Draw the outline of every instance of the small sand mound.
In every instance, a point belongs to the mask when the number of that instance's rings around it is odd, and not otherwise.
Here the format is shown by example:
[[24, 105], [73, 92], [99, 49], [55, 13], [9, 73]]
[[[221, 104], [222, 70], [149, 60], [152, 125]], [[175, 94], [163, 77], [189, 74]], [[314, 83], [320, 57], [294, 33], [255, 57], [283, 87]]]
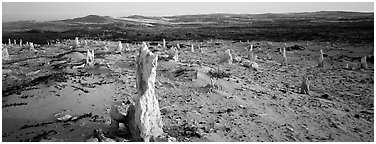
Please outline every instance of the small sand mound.
[[74, 61], [81, 61], [86, 59], [86, 55], [83, 54], [79, 52], [74, 52], [67, 54], [64, 56], [62, 57], [64, 58], [68, 58]]

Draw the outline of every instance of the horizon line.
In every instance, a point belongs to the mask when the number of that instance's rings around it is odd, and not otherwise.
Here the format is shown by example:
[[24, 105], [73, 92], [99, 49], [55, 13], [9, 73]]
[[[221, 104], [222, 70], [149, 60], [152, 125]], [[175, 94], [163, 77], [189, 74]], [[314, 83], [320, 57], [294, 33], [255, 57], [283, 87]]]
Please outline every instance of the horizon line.
[[104, 17], [109, 16], [107, 17], [117, 18], [133, 16], [153, 17], [165, 17], [178, 16], [197, 15], [201, 15], [220, 14], [224, 14], [243, 15], [253, 15], [272, 14], [291, 14], [308, 13], [327, 12], [344, 12], [363, 13], [375, 13], [372, 11], [355, 11], [347, 10], [349, 11], [339, 10], [320, 10], [318, 11], [310, 11], [292, 12], [275, 12], [257, 13], [232, 13], [220, 12], [206, 13], [188, 14], [184, 14], [166, 15], [149, 15], [135, 14], [131, 14], [117, 17], [117, 16], [106, 15], [94, 14], [88, 14], [74, 17], [70, 18], [55, 19], [45, 20], [14, 20], [4, 21], [3, 19], [3, 22], [14, 22], [31, 21], [42, 22], [57, 21], [73, 19], [78, 18], [86, 17], [91, 15]]

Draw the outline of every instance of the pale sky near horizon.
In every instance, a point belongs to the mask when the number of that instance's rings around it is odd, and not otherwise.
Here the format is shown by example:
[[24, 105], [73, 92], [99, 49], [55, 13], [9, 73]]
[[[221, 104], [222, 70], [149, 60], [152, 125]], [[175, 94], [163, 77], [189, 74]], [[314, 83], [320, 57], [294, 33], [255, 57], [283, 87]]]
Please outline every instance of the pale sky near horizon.
[[374, 2], [2, 2], [2, 21], [38, 20], [39, 21], [57, 20], [80, 17], [92, 14], [94, 15], [111, 16], [116, 17], [133, 15], [158, 16], [180, 15], [187, 14], [197, 14], [220, 13], [250, 14], [271, 13], [307, 12], [322, 11], [345, 11], [368, 12], [374, 12]]

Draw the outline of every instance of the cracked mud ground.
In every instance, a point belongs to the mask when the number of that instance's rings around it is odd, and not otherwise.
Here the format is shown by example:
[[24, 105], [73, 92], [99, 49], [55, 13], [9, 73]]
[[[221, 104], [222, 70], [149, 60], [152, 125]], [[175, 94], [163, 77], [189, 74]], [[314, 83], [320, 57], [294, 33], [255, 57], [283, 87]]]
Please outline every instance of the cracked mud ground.
[[[168, 45], [177, 45], [174, 43], [200, 45], [206, 52], [191, 52], [189, 47], [179, 48], [179, 62], [158, 60], [156, 94], [160, 104], [165, 133], [179, 141], [218, 141], [222, 142], [243, 141], [251, 142], [256, 141], [310, 141], [374, 141], [374, 98], [373, 94], [374, 74], [373, 61], [368, 62], [369, 69], [359, 69], [358, 58], [370, 54], [374, 45], [350, 45], [339, 43], [332, 45], [325, 43], [309, 41], [287, 42], [287, 45], [296, 45], [307, 46], [305, 50], [297, 50], [287, 51], [288, 65], [281, 65], [283, 58], [277, 49], [285, 45], [280, 42], [254, 41], [253, 53], [260, 68], [256, 71], [250, 68], [244, 67], [239, 63], [218, 65], [219, 56], [227, 49], [231, 49], [231, 55], [250, 60], [249, 43], [219, 40], [201, 42], [191, 41], [172, 41]], [[107, 137], [115, 137], [108, 131], [114, 131], [110, 126], [109, 110], [112, 104], [125, 101], [136, 94], [134, 64], [139, 46], [132, 43], [131, 50], [122, 54], [114, 54], [118, 43], [100, 44], [89, 42], [89, 47], [78, 48], [73, 53], [68, 45], [60, 44], [38, 47], [36, 53], [23, 50], [17, 46], [8, 48], [11, 60], [3, 60], [2, 74], [2, 131], [2, 141], [85, 141], [92, 137], [94, 129], [102, 129]], [[75, 64], [80, 63], [85, 57], [84, 53], [88, 49], [95, 49], [95, 66], [78, 69], [70, 68]], [[218, 69], [229, 74], [229, 77], [215, 79], [216, 88], [205, 87], [212, 82], [207, 72]], [[303, 76], [307, 76], [311, 90], [310, 95], [301, 94], [297, 91]], [[324, 68], [316, 67], [320, 49], [326, 53]], [[60, 121], [56, 119], [68, 114], [78, 118], [76, 120]], [[347, 62], [355, 66], [354, 70], [343, 69]], [[167, 53], [167, 49], [154, 49], [154, 53]], [[126, 138], [118, 134], [115, 141], [126, 141]], [[109, 52], [103, 51], [104, 44], [109, 47]]]

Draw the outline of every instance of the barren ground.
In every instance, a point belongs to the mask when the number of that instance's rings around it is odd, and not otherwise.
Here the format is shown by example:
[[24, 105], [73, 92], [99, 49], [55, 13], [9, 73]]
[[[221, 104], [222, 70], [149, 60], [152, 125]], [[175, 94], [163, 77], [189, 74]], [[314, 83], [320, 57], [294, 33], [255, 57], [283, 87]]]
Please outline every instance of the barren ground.
[[[158, 60], [156, 90], [164, 125], [164, 132], [180, 141], [245, 141], [249, 142], [258, 141], [334, 141], [338, 142], [347, 141], [374, 141], [374, 74], [373, 61], [368, 62], [369, 69], [359, 69], [359, 58], [373, 53], [373, 45], [369, 44], [350, 45], [343, 43], [330, 44], [312, 41], [296, 41], [286, 42], [288, 47], [297, 44], [307, 48], [303, 50], [287, 51], [288, 66], [281, 65], [283, 59], [277, 48], [283, 47], [285, 43], [264, 41], [250, 41], [257, 47], [253, 49], [257, 59], [250, 58], [249, 43], [245, 42], [220, 40], [198, 42], [194, 41], [171, 41], [167, 45], [186, 44], [200, 44], [205, 50], [204, 54], [198, 51], [191, 52], [189, 47], [179, 48], [179, 62]], [[71, 50], [68, 45], [58, 44], [36, 48], [38, 52], [31, 52], [16, 46], [8, 47], [11, 60], [2, 60], [2, 141], [85, 141], [92, 137], [94, 129], [102, 129], [107, 137], [122, 141], [127, 139], [121, 131], [110, 128], [109, 110], [112, 104], [125, 101], [136, 94], [134, 64], [139, 46], [132, 43], [131, 50], [122, 54], [115, 54], [116, 42], [107, 44], [89, 42], [89, 46], [75, 49], [79, 51], [58, 56]], [[231, 49], [232, 55], [258, 62], [260, 69], [256, 71], [236, 63], [218, 65], [219, 56], [227, 49]], [[84, 59], [86, 49], [95, 49], [95, 66], [72, 70], [71, 64]], [[208, 70], [217, 70], [218, 68], [231, 76], [216, 79], [216, 88], [204, 87], [211, 82]], [[311, 89], [310, 95], [301, 94], [297, 91], [303, 76], [307, 76]], [[324, 68], [316, 68], [320, 48], [326, 53]], [[57, 118], [68, 114], [79, 117], [77, 121], [58, 122]], [[353, 70], [344, 69], [347, 60], [354, 66]], [[105, 45], [109, 46], [109, 53], [102, 50]], [[162, 53], [166, 53], [167, 49], [156, 49]], [[39, 70], [36, 74], [28, 73]]]

